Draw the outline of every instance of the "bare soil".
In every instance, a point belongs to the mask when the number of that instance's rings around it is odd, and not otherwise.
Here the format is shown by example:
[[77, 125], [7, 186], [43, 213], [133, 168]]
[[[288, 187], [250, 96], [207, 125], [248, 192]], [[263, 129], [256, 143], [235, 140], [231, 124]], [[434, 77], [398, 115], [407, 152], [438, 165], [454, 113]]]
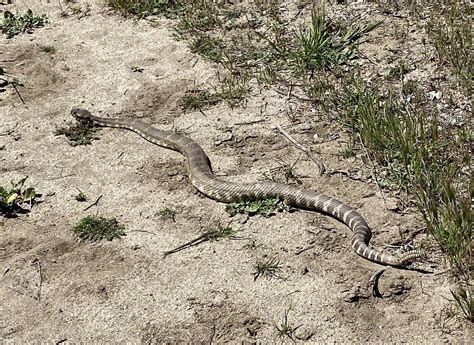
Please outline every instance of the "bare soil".
[[[277, 336], [287, 310], [289, 324], [296, 328], [294, 339], [298, 342], [351, 342], [470, 343], [473, 325], [456, 318], [444, 322], [452, 280], [439, 261], [429, 267], [438, 275], [391, 269], [381, 277], [380, 288], [384, 298], [373, 298], [367, 282], [379, 266], [357, 256], [350, 248], [350, 229], [325, 215], [309, 212], [283, 212], [269, 218], [240, 216], [230, 219], [224, 205], [202, 196], [188, 182], [181, 154], [152, 145], [130, 131], [102, 129], [92, 145], [71, 147], [64, 137], [53, 135], [56, 128], [73, 121], [69, 109], [79, 105], [100, 116], [136, 116], [160, 128], [181, 130], [201, 144], [211, 159], [216, 174], [240, 181], [257, 181], [271, 174], [284, 183], [282, 161], [290, 165], [300, 156], [294, 170], [305, 188], [317, 189], [353, 205], [365, 217], [375, 232], [371, 243], [379, 249], [413, 235], [421, 228], [413, 212], [397, 212], [397, 198], [387, 195], [383, 200], [375, 183], [334, 175], [320, 177], [315, 165], [274, 128], [281, 124], [301, 143], [321, 152], [322, 159], [333, 169], [360, 171], [363, 177], [371, 174], [360, 157], [344, 159], [337, 155], [346, 138], [337, 132], [333, 123], [315, 113], [310, 107], [273, 91], [254, 88], [245, 107], [230, 108], [225, 102], [204, 111], [183, 111], [179, 102], [187, 90], [217, 85], [216, 66], [191, 53], [185, 42], [176, 40], [167, 20], [155, 25], [121, 17], [109, 11], [98, 1], [90, 1], [90, 13], [62, 16], [57, 2], [27, 0], [3, 6], [0, 10], [21, 11], [28, 9], [49, 15], [46, 27], [8, 39], [0, 37], [0, 65], [25, 84], [19, 88], [24, 104], [12, 87], [0, 94], [0, 186], [29, 175], [28, 184], [42, 194], [42, 202], [34, 206], [31, 212], [15, 218], [0, 218], [0, 338], [9, 343], [52, 343], [125, 342], [130, 343], [291, 342], [291, 338]], [[116, 218], [126, 226], [127, 237], [109, 242], [83, 243], [74, 240], [70, 229], [80, 218], [90, 214]], [[163, 258], [163, 253], [231, 221], [239, 238], [204, 243]], [[267, 257], [276, 259], [283, 265], [279, 279], [254, 278], [256, 260]], [[177, 211], [176, 221], [162, 219], [158, 212], [166, 206]], [[387, 25], [376, 30], [373, 37], [382, 43]], [[74, 200], [79, 189], [90, 199], [85, 204]], [[55, 46], [55, 54], [42, 51], [42, 46]], [[83, 211], [101, 195], [98, 206]], [[299, 116], [298, 124], [290, 121], [295, 111]], [[143, 72], [134, 72], [131, 66], [143, 67]], [[369, 41], [368, 53], [375, 43]]]

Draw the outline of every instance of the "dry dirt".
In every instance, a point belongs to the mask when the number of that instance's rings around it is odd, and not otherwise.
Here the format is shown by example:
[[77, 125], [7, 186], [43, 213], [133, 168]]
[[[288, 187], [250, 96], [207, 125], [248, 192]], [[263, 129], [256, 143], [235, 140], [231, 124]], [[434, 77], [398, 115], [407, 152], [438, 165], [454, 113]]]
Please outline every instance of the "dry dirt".
[[[287, 310], [289, 324], [299, 328], [294, 332], [296, 342], [357, 342], [468, 343], [473, 326], [458, 319], [442, 322], [452, 281], [437, 263], [430, 268], [442, 274], [428, 274], [392, 269], [381, 277], [382, 298], [371, 297], [367, 281], [379, 267], [360, 258], [350, 249], [350, 230], [327, 216], [309, 212], [283, 212], [269, 218], [229, 219], [224, 205], [203, 197], [188, 183], [181, 154], [152, 145], [131, 132], [104, 128], [92, 145], [71, 147], [63, 137], [53, 135], [56, 128], [71, 120], [70, 109], [80, 105], [101, 116], [135, 116], [162, 128], [182, 130], [202, 145], [211, 159], [215, 173], [239, 181], [256, 181], [285, 163], [292, 164], [301, 153], [274, 129], [279, 123], [299, 141], [320, 151], [325, 162], [333, 169], [362, 169], [360, 159], [340, 159], [337, 155], [345, 137], [332, 133], [333, 125], [315, 114], [309, 106], [302, 106], [273, 91], [254, 89], [246, 106], [232, 109], [224, 103], [205, 111], [183, 112], [178, 102], [187, 90], [217, 85], [215, 66], [189, 51], [185, 42], [176, 40], [166, 21], [157, 26], [118, 17], [93, 0], [89, 14], [63, 17], [57, 2], [25, 0], [2, 6], [0, 10], [23, 11], [29, 7], [36, 13], [46, 13], [50, 19], [46, 27], [8, 39], [0, 37], [0, 64], [26, 86], [19, 88], [24, 105], [12, 88], [0, 94], [0, 186], [29, 175], [28, 183], [44, 196], [28, 215], [0, 219], [0, 338], [7, 343], [38, 342], [44, 343], [115, 342], [139, 343], [292, 342], [288, 337], [279, 338], [277, 330]], [[303, 155], [294, 168], [306, 188], [318, 189], [343, 200], [357, 208], [374, 229], [373, 245], [380, 247], [410, 236], [419, 226], [413, 214], [387, 210], [375, 184], [353, 180], [339, 175], [320, 177], [314, 164]], [[83, 243], [75, 241], [69, 229], [82, 217], [92, 214], [116, 218], [126, 226], [127, 237], [109, 242]], [[240, 238], [205, 243], [163, 258], [163, 253], [230, 221]], [[279, 279], [253, 278], [255, 261], [264, 257], [274, 257], [283, 265]], [[176, 221], [164, 220], [157, 214], [164, 206], [177, 210]], [[86, 204], [74, 200], [78, 188], [90, 198]], [[303, 120], [294, 126], [289, 115], [296, 111]], [[56, 54], [43, 53], [42, 46], [55, 46]], [[82, 211], [102, 195], [97, 207]], [[131, 66], [142, 66], [143, 72], [133, 72]], [[386, 195], [389, 205], [398, 201]]]

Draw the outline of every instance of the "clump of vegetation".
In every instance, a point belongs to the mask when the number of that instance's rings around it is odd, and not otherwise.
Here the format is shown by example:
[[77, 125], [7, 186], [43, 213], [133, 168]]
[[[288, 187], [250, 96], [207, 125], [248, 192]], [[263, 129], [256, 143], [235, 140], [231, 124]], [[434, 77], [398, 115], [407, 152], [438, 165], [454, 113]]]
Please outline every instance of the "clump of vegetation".
[[72, 229], [73, 234], [78, 240], [83, 241], [89, 241], [94, 242], [106, 239], [110, 241], [116, 238], [120, 238], [126, 235], [124, 231], [125, 227], [121, 224], [114, 218], [109, 219], [107, 218], [95, 216], [86, 216], [79, 221]]
[[447, 61], [465, 90], [466, 95], [472, 95], [473, 90], [474, 72], [474, 66], [472, 62], [474, 59], [474, 53], [472, 47], [472, 7], [468, 2], [462, 1], [454, 1], [448, 5], [443, 1], [433, 1], [433, 7], [427, 27], [428, 33], [432, 40], [441, 61]]
[[273, 258], [265, 258], [267, 259], [257, 260], [257, 261], [254, 267], [256, 271], [253, 273], [254, 281], [260, 277], [273, 278], [280, 278], [279, 274], [282, 270], [282, 267], [277, 259]]
[[57, 128], [54, 133], [57, 136], [64, 135], [67, 139], [70, 145], [74, 147], [80, 145], [89, 145], [93, 142], [91, 141], [99, 139], [94, 135], [99, 129], [89, 122], [85, 121], [78, 121], [76, 124], [69, 123], [64, 127]]
[[458, 305], [466, 319], [474, 323], [474, 296], [473, 292], [474, 292], [472, 288], [466, 288], [460, 287], [455, 290], [450, 292], [452, 295], [455, 301]]
[[35, 198], [40, 195], [36, 193], [35, 188], [31, 187], [25, 189], [23, 188], [28, 176], [26, 176], [16, 183], [11, 182], [11, 188], [6, 188], [0, 185], [0, 214], [4, 215], [8, 217], [14, 216], [18, 213], [25, 211], [24, 206], [28, 206], [31, 207], [36, 202]]
[[56, 49], [54, 46], [43, 46], [41, 47], [41, 51], [42, 51], [49, 54], [55, 54], [57, 50]]
[[247, 214], [251, 216], [256, 215], [260, 215], [265, 217], [269, 217], [277, 212], [284, 211], [284, 210], [289, 211], [290, 209], [289, 205], [287, 205], [284, 199], [279, 196], [275, 196], [267, 199], [248, 201], [250, 200], [243, 200], [239, 202], [228, 204], [226, 207], [226, 211], [230, 216], [234, 216], [238, 213], [243, 213]]
[[296, 35], [290, 39], [290, 45], [296, 46], [288, 50], [283, 47], [278, 47], [276, 43], [273, 43], [273, 47], [282, 55], [288, 58], [290, 63], [298, 73], [313, 75], [315, 71], [321, 70], [330, 69], [334, 66], [346, 64], [357, 57], [358, 42], [362, 36], [376, 28], [381, 22], [354, 26], [343, 29], [342, 26], [336, 24], [327, 19], [324, 13], [314, 12], [311, 19], [311, 25], [308, 27], [302, 27]]
[[175, 0], [106, 0], [106, 3], [111, 7], [119, 11], [124, 14], [128, 14], [137, 16], [141, 18], [145, 18], [152, 15], [158, 15], [162, 14], [168, 16], [175, 16], [182, 6], [182, 2]]
[[32, 10], [28, 9], [25, 14], [14, 14], [8, 10], [3, 13], [3, 19], [0, 26], [2, 33], [6, 34], [7, 38], [11, 38], [21, 33], [32, 33], [35, 28], [43, 27], [47, 22], [48, 20], [46, 15], [37, 15], [33, 14]]
[[168, 207], [166, 207], [159, 210], [158, 214], [161, 218], [165, 220], [168, 219], [172, 220], [174, 223], [176, 220], [176, 211]]
[[207, 233], [206, 233], [209, 240], [212, 241], [216, 241], [227, 238], [233, 237], [236, 232], [232, 227], [228, 226], [223, 226], [219, 225], [217, 229], [218, 230], [211, 231]]
[[202, 109], [212, 106], [220, 102], [222, 99], [219, 95], [215, 93], [211, 93], [205, 90], [190, 90], [185, 93], [180, 102], [180, 103], [184, 110], [191, 109], [191, 110]]
[[294, 338], [294, 334], [298, 328], [300, 328], [302, 325], [295, 326], [291, 324], [288, 318], [289, 313], [290, 309], [286, 309], [282, 321], [279, 325], [275, 324], [274, 326], [277, 332], [277, 336], [281, 339], [282, 338], [287, 337], [294, 342], [297, 342]]

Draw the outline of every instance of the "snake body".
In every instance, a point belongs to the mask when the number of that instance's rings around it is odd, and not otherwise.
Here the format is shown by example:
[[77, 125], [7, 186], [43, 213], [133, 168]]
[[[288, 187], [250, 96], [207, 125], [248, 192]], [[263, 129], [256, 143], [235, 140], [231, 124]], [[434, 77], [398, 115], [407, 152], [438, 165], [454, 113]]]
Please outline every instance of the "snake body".
[[417, 250], [412, 250], [397, 256], [379, 250], [368, 245], [371, 237], [371, 231], [365, 220], [356, 210], [336, 199], [314, 191], [287, 185], [270, 182], [240, 183], [229, 182], [218, 178], [212, 172], [209, 158], [198, 143], [187, 137], [174, 132], [162, 130], [151, 126], [137, 119], [123, 118], [105, 118], [94, 116], [87, 109], [75, 108], [70, 112], [77, 120], [105, 127], [122, 128], [133, 131], [154, 144], [180, 152], [186, 157], [186, 166], [190, 181], [199, 191], [208, 197], [221, 202], [229, 203], [244, 200], [252, 200], [263, 199], [278, 196], [285, 200], [287, 204], [295, 207], [323, 212], [332, 216], [347, 225], [354, 232], [350, 243], [355, 252], [362, 257], [373, 262], [393, 266], [403, 266], [407, 263], [422, 256], [421, 252]]

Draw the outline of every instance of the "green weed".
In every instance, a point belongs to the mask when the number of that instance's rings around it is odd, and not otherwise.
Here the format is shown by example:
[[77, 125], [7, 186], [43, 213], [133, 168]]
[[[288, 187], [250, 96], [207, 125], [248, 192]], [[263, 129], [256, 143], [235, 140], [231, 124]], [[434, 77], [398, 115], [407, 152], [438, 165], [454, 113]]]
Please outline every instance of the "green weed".
[[277, 211], [290, 210], [290, 208], [282, 198], [278, 196], [274, 196], [276, 197], [259, 200], [249, 201], [245, 200], [235, 203], [231, 203], [226, 206], [226, 211], [230, 216], [234, 216], [238, 213], [243, 213], [247, 214], [251, 216], [256, 215], [260, 215], [266, 217], [273, 215]]
[[71, 146], [86, 145], [90, 145], [92, 141], [98, 139], [95, 135], [99, 129], [92, 124], [87, 122], [82, 122], [80, 121], [74, 124], [69, 123], [66, 127], [61, 127], [56, 129], [54, 133], [57, 136], [63, 135], [67, 138], [68, 142]]
[[23, 188], [28, 176], [27, 176], [16, 182], [17, 183], [11, 182], [11, 187], [7, 188], [0, 185], [0, 214], [10, 217], [25, 211], [24, 206], [28, 205], [30, 207], [36, 202], [35, 198], [40, 195], [36, 193], [35, 188], [31, 187], [24, 189]]
[[8, 10], [3, 13], [3, 19], [0, 26], [2, 33], [6, 34], [7, 38], [11, 38], [21, 33], [32, 33], [35, 28], [43, 27], [47, 22], [48, 20], [46, 15], [37, 15], [33, 14], [32, 10], [28, 9], [25, 14], [14, 14]]
[[193, 53], [197, 53], [213, 62], [221, 62], [223, 55], [223, 42], [221, 39], [204, 34], [202, 34], [190, 40], [190, 45], [189, 43], [190, 48]]
[[474, 72], [474, 53], [472, 47], [472, 6], [467, 2], [458, 0], [452, 1], [446, 6], [444, 1], [434, 1], [433, 9], [427, 27], [428, 33], [432, 40], [441, 61], [447, 61], [458, 78], [465, 91], [466, 95], [472, 95], [473, 90]]
[[472, 288], [462, 288], [460, 287], [454, 291], [451, 291], [452, 296], [464, 315], [467, 320], [474, 322], [474, 296], [473, 292], [474, 292]]
[[172, 220], [175, 223], [176, 211], [170, 208], [167, 207], [160, 209], [158, 213], [161, 218], [165, 220], [168, 219]]
[[191, 110], [202, 109], [212, 106], [222, 101], [222, 97], [217, 93], [211, 93], [205, 90], [188, 90], [184, 95], [180, 102], [180, 104], [184, 110], [191, 109]]
[[260, 277], [273, 278], [279, 278], [279, 273], [281, 272], [282, 268], [279, 261], [277, 259], [269, 258], [265, 258], [267, 259], [257, 260], [257, 261], [254, 267], [255, 271], [253, 274], [254, 278], [254, 281]]
[[125, 227], [121, 224], [114, 218], [108, 219], [103, 217], [93, 216], [87, 216], [81, 219], [72, 229], [74, 235], [78, 240], [83, 241], [89, 241], [94, 242], [106, 239], [110, 241], [116, 238], [120, 238], [126, 235], [124, 231]]
[[288, 310], [285, 310], [284, 315], [282, 321], [279, 325], [275, 324], [274, 326], [277, 332], [277, 337], [280, 339], [286, 337], [287, 337], [291, 340], [296, 343], [296, 341], [294, 337], [294, 334], [298, 328], [299, 328], [303, 325], [294, 326], [291, 324], [288, 318], [289, 313], [290, 309], [286, 309]]
[[344, 30], [339, 26], [334, 24], [326, 18], [325, 13], [314, 13], [312, 15], [310, 27], [301, 27], [295, 36], [296, 42], [296, 47], [287, 53], [290, 59], [290, 64], [300, 73], [305, 74], [309, 72], [312, 76], [315, 71], [331, 69], [333, 66], [346, 64], [357, 57], [358, 42], [362, 36], [376, 28], [381, 23], [371, 23], [364, 25], [357, 25]]
[[179, 11], [182, 5], [181, 1], [169, 0], [106, 0], [106, 3], [112, 8], [119, 11], [124, 14], [132, 15], [136, 16], [140, 18], [145, 18], [152, 15], [158, 15], [162, 14], [168, 16], [175, 16]]

